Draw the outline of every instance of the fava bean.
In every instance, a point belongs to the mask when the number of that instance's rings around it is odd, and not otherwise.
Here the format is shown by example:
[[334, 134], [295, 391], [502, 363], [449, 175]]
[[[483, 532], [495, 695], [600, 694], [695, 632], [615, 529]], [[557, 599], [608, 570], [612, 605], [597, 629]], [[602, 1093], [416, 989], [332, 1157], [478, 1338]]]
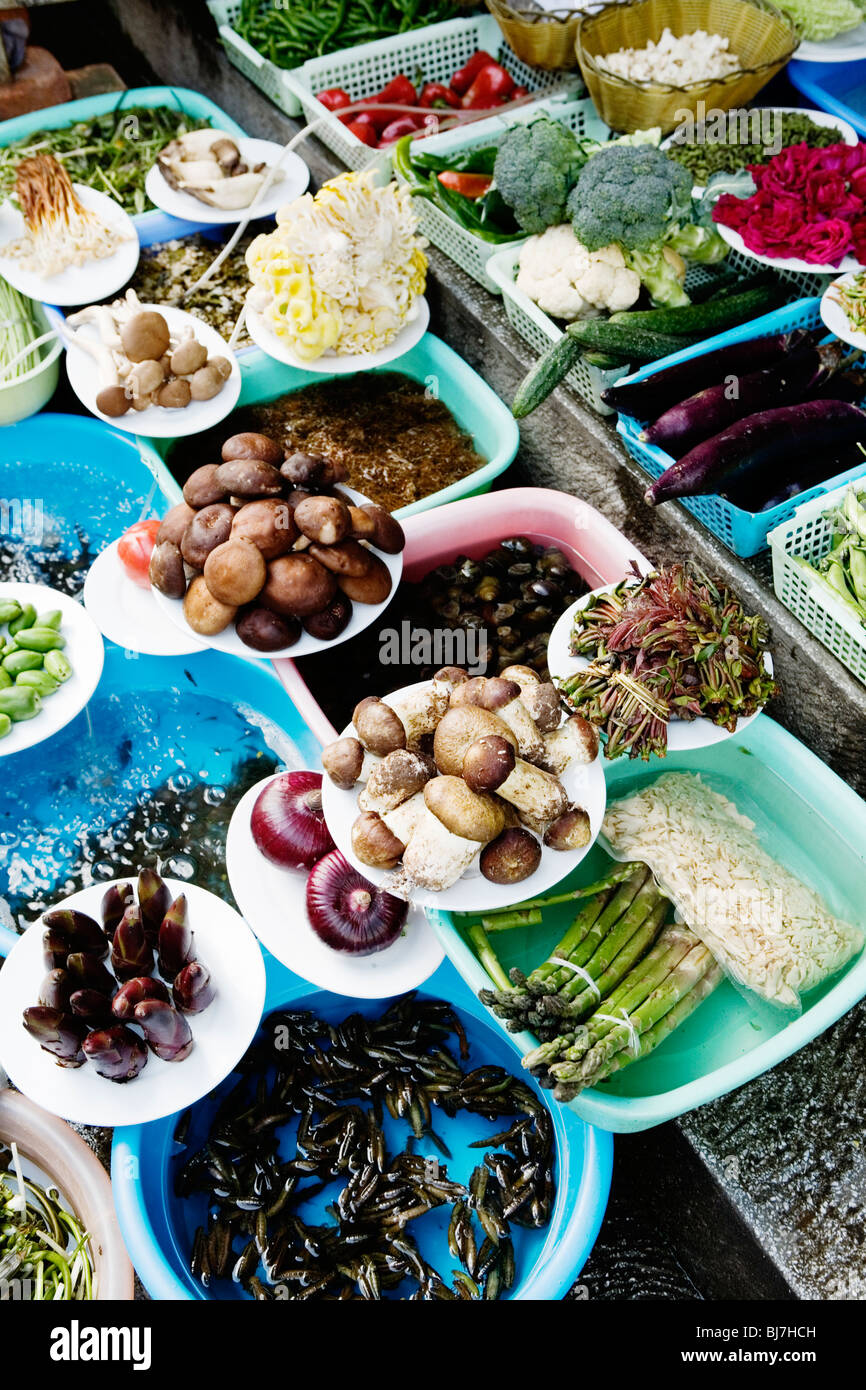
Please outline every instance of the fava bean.
[[62, 610], [56, 609], [39, 615], [34, 626], [41, 628], [51, 628], [59, 631], [62, 621]]
[[72, 674], [71, 664], [63, 653], [57, 650], [52, 650], [45, 655], [44, 668], [57, 682], [62, 683], [69, 679]]
[[7, 670], [2, 666], [0, 666], [0, 690], [7, 688], [13, 684], [12, 678]]
[[32, 719], [39, 713], [41, 706], [41, 697], [37, 690], [16, 686], [0, 691], [0, 714], [4, 714], [14, 721], [22, 721]]
[[44, 660], [42, 654], [32, 651], [16, 650], [3, 659], [2, 666], [13, 679], [23, 671], [42, 669]]
[[11, 732], [12, 726], [12, 721], [8, 715], [4, 713], [0, 713], [0, 739], [5, 737]]
[[52, 628], [43, 628], [34, 626], [23, 630], [16, 635], [16, 641], [21, 649], [34, 652], [45, 653], [52, 650], [65, 648], [66, 639]]
[[22, 610], [20, 604], [15, 600], [0, 600], [0, 626], [13, 621], [20, 616]]
[[59, 687], [59, 683], [46, 670], [33, 670], [21, 672], [16, 678], [15, 686], [34, 689], [43, 697], [53, 694]]
[[18, 616], [8, 623], [8, 631], [11, 636], [16, 636], [21, 631], [34, 625], [36, 618], [36, 611], [33, 605], [29, 604], [24, 606]]

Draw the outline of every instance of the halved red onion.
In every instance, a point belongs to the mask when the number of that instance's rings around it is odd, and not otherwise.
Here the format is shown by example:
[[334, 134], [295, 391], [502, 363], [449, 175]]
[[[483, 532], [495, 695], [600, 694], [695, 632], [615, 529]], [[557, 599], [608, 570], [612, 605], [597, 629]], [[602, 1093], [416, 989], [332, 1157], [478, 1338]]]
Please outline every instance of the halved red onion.
[[310, 771], [290, 771], [277, 776], [261, 792], [254, 805], [251, 818], [251, 831], [257, 847], [266, 858], [279, 866], [292, 868], [311, 867], [335, 846], [325, 822], [322, 807], [322, 774]]
[[314, 931], [323, 942], [334, 950], [356, 955], [367, 955], [386, 949], [399, 937], [408, 913], [408, 905], [369, 882], [348, 862], [339, 850], [334, 849], [314, 866], [307, 881], [306, 900], [308, 918]]

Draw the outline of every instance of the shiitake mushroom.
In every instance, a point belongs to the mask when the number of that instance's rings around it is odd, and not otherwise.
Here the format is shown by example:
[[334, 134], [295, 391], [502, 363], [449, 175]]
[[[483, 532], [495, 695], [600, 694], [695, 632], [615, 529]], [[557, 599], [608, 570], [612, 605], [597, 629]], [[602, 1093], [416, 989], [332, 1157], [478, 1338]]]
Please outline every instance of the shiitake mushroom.
[[213, 597], [223, 604], [238, 607], [251, 602], [262, 590], [267, 574], [264, 558], [258, 548], [250, 541], [240, 538], [229, 539], [210, 552], [204, 564], [204, 578]]
[[292, 510], [287, 502], [278, 498], [262, 498], [245, 503], [237, 512], [232, 523], [231, 537], [248, 540], [258, 547], [265, 561], [270, 561], [290, 551], [298, 533], [293, 518]]
[[382, 603], [389, 597], [392, 587], [391, 576], [387, 566], [378, 556], [370, 553], [370, 566], [362, 576], [340, 574], [337, 581], [344, 594], [354, 602], [374, 605]]
[[235, 606], [223, 604], [212, 595], [203, 576], [199, 575], [192, 580], [185, 596], [183, 608], [185, 619], [193, 631], [203, 636], [213, 636], [225, 630], [235, 617], [237, 610]]
[[346, 629], [352, 617], [353, 606], [350, 600], [343, 594], [337, 594], [325, 608], [304, 618], [303, 623], [304, 630], [313, 637], [323, 641], [332, 641]]
[[218, 464], [205, 464], [194, 471], [189, 477], [183, 487], [183, 499], [194, 511], [224, 500], [228, 494], [228, 489], [217, 480]]
[[171, 509], [162, 519], [156, 539], [157, 546], [168, 540], [179, 546], [187, 527], [195, 515], [195, 509], [185, 502], [181, 502]]
[[334, 544], [311, 544], [308, 552], [329, 570], [339, 576], [347, 576], [360, 579], [371, 571], [375, 557], [370, 550], [351, 537]]
[[180, 543], [180, 549], [184, 560], [194, 569], [203, 569], [206, 560], [211, 551], [228, 540], [235, 513], [233, 508], [225, 503], [216, 503], [199, 509], [186, 529]]
[[299, 639], [302, 627], [296, 618], [281, 616], [264, 607], [256, 606], [245, 611], [236, 623], [236, 632], [244, 644], [255, 650], [265, 652], [274, 652], [294, 645]]
[[151, 554], [149, 573], [151, 585], [166, 596], [173, 599], [182, 598], [185, 594], [187, 585], [183, 560], [179, 546], [174, 541], [165, 540], [156, 544]]
[[263, 605], [282, 616], [305, 618], [326, 608], [337, 594], [335, 577], [310, 555], [301, 552], [278, 557], [267, 566], [267, 580], [259, 598]]
[[255, 459], [278, 467], [283, 460], [284, 452], [281, 446], [267, 436], [259, 433], [248, 431], [232, 435], [222, 444], [221, 457], [224, 462], [240, 459]]
[[224, 494], [247, 498], [276, 497], [282, 493], [284, 485], [283, 479], [277, 469], [265, 461], [251, 458], [242, 458], [224, 462], [217, 467], [216, 474], [217, 481], [224, 490]]

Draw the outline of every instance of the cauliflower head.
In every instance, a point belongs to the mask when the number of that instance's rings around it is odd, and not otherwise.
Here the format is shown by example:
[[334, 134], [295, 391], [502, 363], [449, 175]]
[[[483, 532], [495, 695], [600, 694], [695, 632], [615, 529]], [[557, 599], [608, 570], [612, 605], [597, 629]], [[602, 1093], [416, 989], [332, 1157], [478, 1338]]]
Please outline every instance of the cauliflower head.
[[641, 286], [640, 277], [627, 265], [621, 249], [613, 244], [591, 252], [578, 240], [570, 226], [564, 223], [530, 238], [521, 248], [517, 286], [543, 310], [552, 316], [568, 322], [597, 316], [604, 311], [613, 312], [630, 308], [639, 297]]

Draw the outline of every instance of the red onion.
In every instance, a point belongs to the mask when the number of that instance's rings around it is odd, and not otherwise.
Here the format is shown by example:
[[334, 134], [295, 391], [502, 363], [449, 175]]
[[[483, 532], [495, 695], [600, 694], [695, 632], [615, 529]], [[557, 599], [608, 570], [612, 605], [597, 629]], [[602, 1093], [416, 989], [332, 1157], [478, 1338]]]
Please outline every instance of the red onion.
[[262, 790], [254, 805], [251, 818], [251, 830], [256, 846], [265, 857], [279, 866], [292, 868], [311, 867], [335, 846], [324, 820], [321, 791], [322, 775], [312, 771], [291, 771], [279, 775]]
[[307, 881], [306, 902], [309, 921], [316, 935], [332, 949], [355, 955], [368, 955], [387, 948], [398, 938], [408, 913], [407, 904], [373, 885], [351, 866], [339, 850], [334, 849], [314, 866]]

